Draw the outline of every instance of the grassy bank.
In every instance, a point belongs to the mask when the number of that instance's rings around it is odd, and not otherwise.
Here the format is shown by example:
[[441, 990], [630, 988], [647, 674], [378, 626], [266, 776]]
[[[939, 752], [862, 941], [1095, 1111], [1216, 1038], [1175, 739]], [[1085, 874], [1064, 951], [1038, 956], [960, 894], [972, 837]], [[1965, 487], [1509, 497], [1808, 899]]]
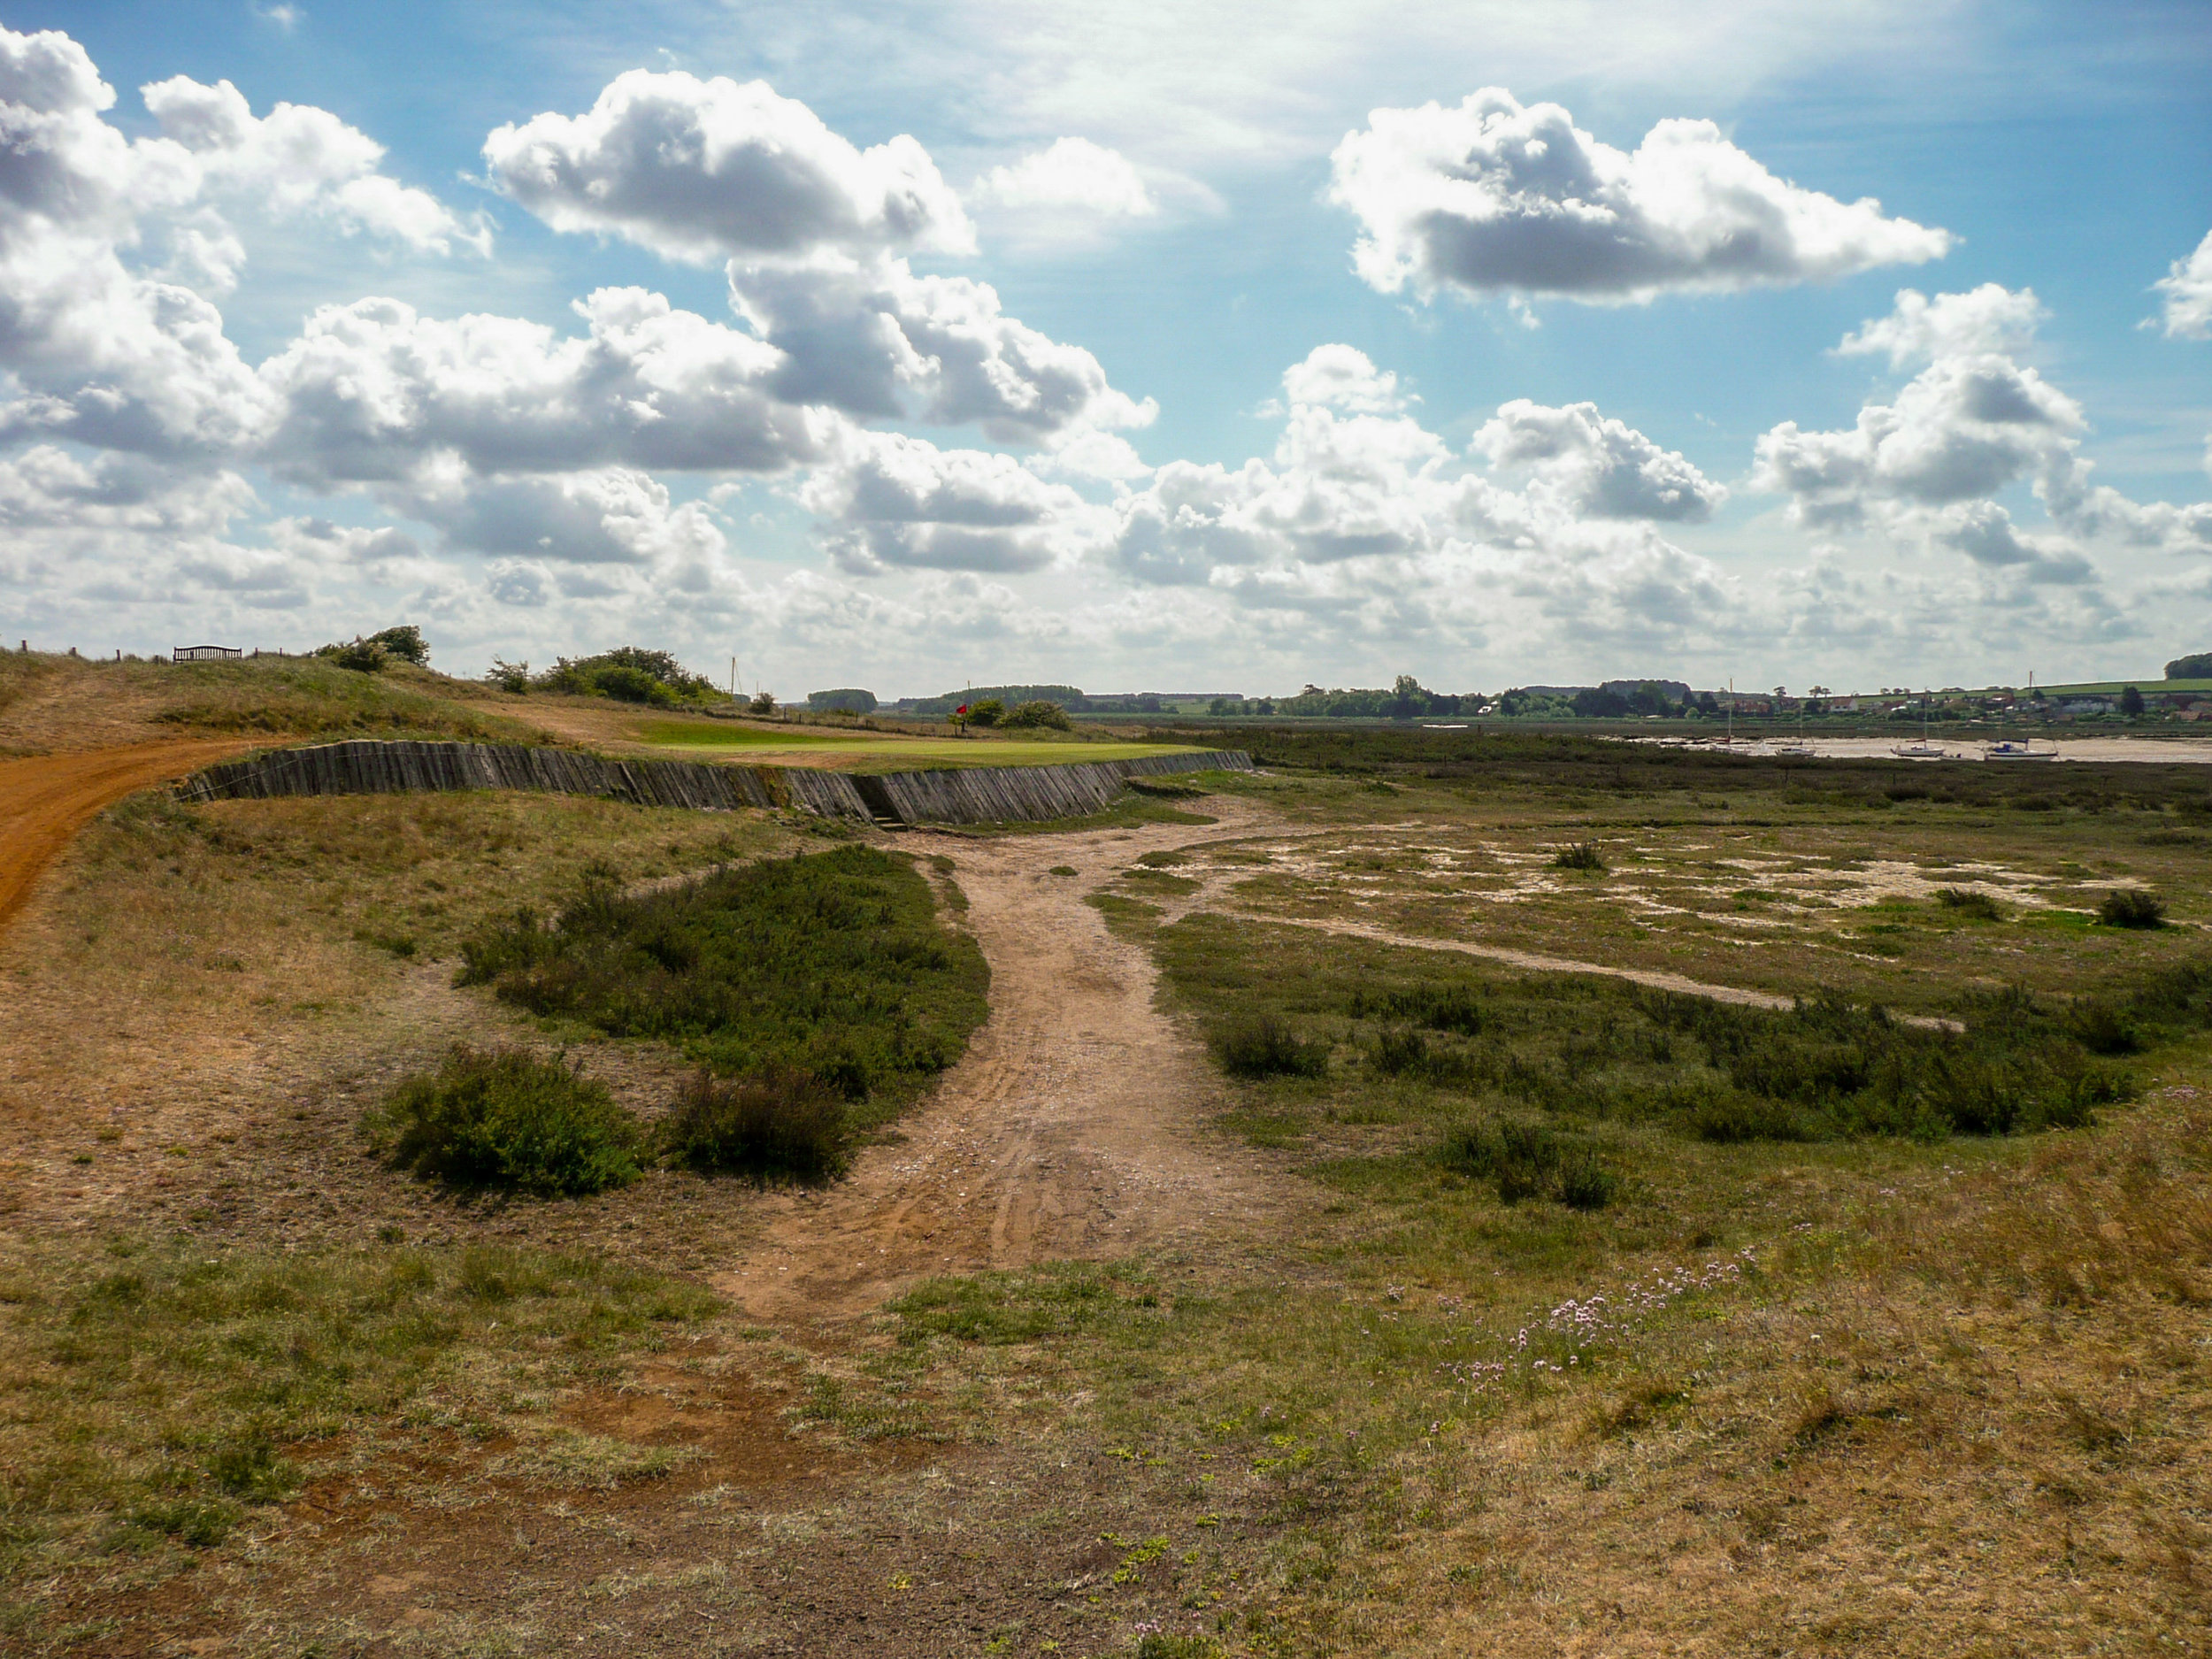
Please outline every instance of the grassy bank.
[[55, 1578], [104, 1578], [112, 1589], [154, 1583], [268, 1517], [269, 1509], [334, 1471], [402, 1456], [438, 1461], [449, 1443], [566, 1447], [576, 1486], [664, 1473], [668, 1459], [642, 1446], [565, 1444], [549, 1407], [562, 1389], [619, 1382], [633, 1363], [713, 1311], [714, 1299], [693, 1285], [601, 1260], [492, 1246], [435, 1251], [395, 1245], [285, 1255], [247, 1249], [209, 1251], [196, 1240], [116, 1234], [95, 1251], [60, 1243], [15, 1243], [0, 1260], [0, 1583], [9, 1586], [0, 1632], [27, 1638]]

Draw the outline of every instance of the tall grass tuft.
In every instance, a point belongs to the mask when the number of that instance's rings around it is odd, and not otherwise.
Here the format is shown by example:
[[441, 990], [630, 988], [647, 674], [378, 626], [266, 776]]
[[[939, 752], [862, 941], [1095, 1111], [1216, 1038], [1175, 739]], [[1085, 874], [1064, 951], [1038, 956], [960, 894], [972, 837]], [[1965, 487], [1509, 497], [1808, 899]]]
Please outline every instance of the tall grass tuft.
[[1593, 841], [1578, 841], [1570, 843], [1555, 856], [1551, 862], [1554, 867], [1579, 872], [1602, 872], [1609, 869], [1596, 843]]
[[1283, 1076], [1316, 1078], [1326, 1075], [1330, 1046], [1325, 1041], [1299, 1040], [1286, 1022], [1271, 1014], [1231, 1026], [1215, 1041], [1216, 1052], [1224, 1070], [1233, 1076], [1248, 1079]]
[[660, 1128], [661, 1145], [670, 1160], [700, 1172], [739, 1174], [764, 1185], [784, 1179], [815, 1185], [836, 1179], [848, 1165], [846, 1102], [813, 1073], [790, 1066], [772, 1066], [741, 1079], [722, 1082], [703, 1067], [685, 1086]]
[[1617, 1200], [1623, 1190], [1621, 1180], [1586, 1142], [1545, 1125], [1507, 1118], [1470, 1120], [1448, 1130], [1437, 1149], [1436, 1158], [1445, 1168], [1466, 1176], [1493, 1181], [1501, 1202], [1511, 1206], [1530, 1198], [1550, 1197], [1580, 1211], [1601, 1210]]
[[513, 1050], [482, 1052], [456, 1044], [436, 1073], [404, 1079], [365, 1125], [396, 1166], [456, 1185], [502, 1188], [547, 1197], [588, 1194], [634, 1181], [641, 1172], [638, 1156], [645, 1138], [640, 1126], [602, 1085], [562, 1064]]

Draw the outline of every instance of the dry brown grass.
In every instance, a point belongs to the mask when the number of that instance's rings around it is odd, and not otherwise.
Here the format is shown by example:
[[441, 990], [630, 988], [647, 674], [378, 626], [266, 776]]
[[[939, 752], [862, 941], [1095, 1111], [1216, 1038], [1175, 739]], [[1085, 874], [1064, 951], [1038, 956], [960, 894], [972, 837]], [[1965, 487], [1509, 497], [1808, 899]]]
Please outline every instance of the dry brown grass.
[[1394, 1460], [1326, 1587], [1291, 1591], [1268, 1612], [1298, 1650], [1455, 1653], [1872, 1652], [1902, 1654], [2196, 1650], [2212, 1631], [2200, 1518], [2209, 1485], [2207, 1271], [2212, 1268], [2212, 1194], [2205, 1184], [2208, 1119], [2193, 1101], [2170, 1094], [2108, 1133], [2052, 1141], [2021, 1163], [1934, 1186], [1801, 1233], [1754, 1293], [1654, 1340], [1627, 1363], [1518, 1402], [1473, 1433], [1455, 1425]]
[[[593, 862], [629, 880], [662, 877], [785, 848], [791, 835], [760, 817], [648, 810], [591, 798], [473, 795], [248, 801], [185, 809], [156, 794], [135, 797], [88, 828], [0, 946], [0, 1156], [12, 1177], [0, 1196], [17, 1225], [45, 1228], [144, 1221], [204, 1225], [304, 1242], [334, 1226], [359, 1237], [388, 1222], [418, 1238], [449, 1211], [403, 1188], [376, 1201], [362, 1187], [351, 1119], [399, 1073], [429, 1064], [453, 1041], [515, 1041], [549, 1050], [559, 1039], [451, 982], [457, 939], [495, 913], [560, 900]], [[592, 1064], [630, 1104], [657, 1111], [683, 1064], [653, 1045], [611, 1045]], [[349, 1192], [360, 1210], [342, 1216], [334, 1194]], [[329, 1167], [310, 1179], [302, 1156]]]

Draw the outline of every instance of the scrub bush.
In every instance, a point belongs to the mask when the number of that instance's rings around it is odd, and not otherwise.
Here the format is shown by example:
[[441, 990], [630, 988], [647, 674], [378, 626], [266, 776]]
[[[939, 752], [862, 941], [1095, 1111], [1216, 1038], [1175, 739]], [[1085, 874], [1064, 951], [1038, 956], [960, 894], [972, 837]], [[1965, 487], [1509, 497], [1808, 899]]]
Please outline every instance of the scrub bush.
[[2128, 929], [2148, 930], [2165, 926], [2164, 902], [2154, 895], [2142, 889], [2121, 888], [2108, 893], [2099, 905], [2099, 919], [2106, 925]]
[[673, 1044], [723, 1078], [795, 1067], [812, 1074], [849, 1102], [872, 1102], [864, 1118], [881, 1122], [962, 1055], [970, 1031], [985, 1017], [988, 971], [973, 941], [940, 927], [931, 886], [907, 861], [867, 847], [853, 846], [731, 868], [678, 888], [625, 896], [611, 871], [592, 872], [549, 929], [525, 910], [464, 941], [458, 984], [488, 984], [502, 1000], [540, 1015], [575, 1018], [611, 1037], [650, 1037]]
[[410, 1077], [398, 1086], [367, 1125], [373, 1138], [384, 1145], [394, 1165], [457, 1185], [504, 1188], [546, 1197], [588, 1194], [637, 1179], [642, 1131], [604, 1087], [563, 1064], [513, 1050], [482, 1052], [456, 1044], [436, 1073]]
[[811, 1184], [829, 1181], [841, 1173], [848, 1164], [846, 1102], [814, 1073], [795, 1067], [771, 1066], [743, 1079], [723, 1082], [703, 1067], [687, 1082], [661, 1127], [661, 1144], [669, 1160], [702, 1172], [745, 1175], [762, 1184], [787, 1179]]

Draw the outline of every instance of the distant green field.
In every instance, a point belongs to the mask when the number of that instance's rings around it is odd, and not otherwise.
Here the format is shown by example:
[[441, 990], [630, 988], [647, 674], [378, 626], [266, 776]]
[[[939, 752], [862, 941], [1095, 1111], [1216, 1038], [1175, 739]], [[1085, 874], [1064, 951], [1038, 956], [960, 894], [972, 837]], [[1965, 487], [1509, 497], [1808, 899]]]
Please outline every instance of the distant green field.
[[710, 756], [736, 750], [760, 752], [780, 762], [879, 772], [914, 767], [1056, 764], [1134, 758], [1178, 752], [1182, 746], [1154, 743], [1071, 741], [1035, 739], [916, 739], [871, 732], [781, 731], [757, 726], [668, 721], [648, 724], [640, 733], [643, 741], [672, 753]]
[[856, 731], [849, 733], [818, 728], [777, 729], [757, 726], [720, 722], [664, 720], [646, 723], [640, 730], [641, 740], [652, 745], [706, 749], [739, 748], [843, 748], [899, 741], [874, 733]]

